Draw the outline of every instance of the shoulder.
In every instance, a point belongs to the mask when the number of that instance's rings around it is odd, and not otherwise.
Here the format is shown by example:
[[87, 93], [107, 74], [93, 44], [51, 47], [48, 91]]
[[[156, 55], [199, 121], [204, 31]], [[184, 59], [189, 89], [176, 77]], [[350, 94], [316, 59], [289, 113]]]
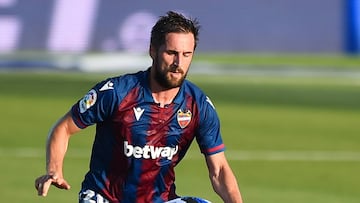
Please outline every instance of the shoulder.
[[186, 94], [191, 97], [195, 100], [199, 107], [212, 107], [214, 110], [215, 108], [212, 102], [207, 94], [199, 87], [195, 84], [190, 81], [186, 80], [185, 80], [184, 84], [184, 88], [185, 94]]
[[135, 86], [143, 81], [146, 77], [146, 72], [142, 71], [141, 71], [134, 73], [130, 73], [118, 76], [111, 78], [107, 79], [112, 81], [116, 84], [113, 84], [117, 86], [128, 87]]
[[183, 84], [183, 86], [185, 94], [189, 95], [197, 99], [201, 98], [202, 97], [206, 96], [206, 95], [202, 89], [201, 89], [195, 84], [188, 80], [185, 80]]
[[145, 77], [145, 73], [144, 71], [140, 71], [136, 73], [130, 73], [118, 76], [112, 77], [110, 77], [98, 83], [95, 87], [95, 89], [99, 92], [113, 92], [118, 93], [125, 92], [129, 91], [141, 83], [141, 82]]

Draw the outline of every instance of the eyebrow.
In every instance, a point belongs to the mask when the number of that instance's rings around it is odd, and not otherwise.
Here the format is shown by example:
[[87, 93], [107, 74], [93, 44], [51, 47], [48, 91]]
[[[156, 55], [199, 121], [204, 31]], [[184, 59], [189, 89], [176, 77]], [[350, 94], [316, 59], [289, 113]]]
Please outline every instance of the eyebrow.
[[[166, 52], [171, 53], [179, 53], [179, 51], [174, 50], [170, 49], [168, 50], [166, 50]], [[183, 54], [191, 54], [194, 52], [192, 51], [187, 51], [183, 52]]]

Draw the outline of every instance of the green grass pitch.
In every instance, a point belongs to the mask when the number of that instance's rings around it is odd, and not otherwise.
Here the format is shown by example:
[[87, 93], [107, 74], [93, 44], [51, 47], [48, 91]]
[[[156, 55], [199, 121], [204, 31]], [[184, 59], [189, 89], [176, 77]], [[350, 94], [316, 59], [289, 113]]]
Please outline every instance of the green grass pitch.
[[[302, 77], [219, 75], [192, 75], [188, 78], [196, 83], [209, 95], [216, 107], [221, 119], [223, 137], [227, 148], [226, 154], [237, 178], [245, 202], [252, 203], [326, 203], [356, 203], [360, 201], [359, 191], [360, 187], [360, 129], [359, 125], [360, 113], [360, 78], [352, 77]], [[53, 187], [46, 198], [38, 197], [34, 188], [34, 179], [45, 171], [45, 151], [44, 147], [47, 133], [52, 124], [61, 116], [98, 81], [115, 74], [47, 73], [15, 72], [0, 72], [0, 85], [1, 126], [0, 135], [0, 183], [1, 202], [26, 202], [30, 203], [47, 202], [56, 203], [77, 202], [77, 195], [83, 177], [87, 170], [91, 145], [93, 140], [94, 127], [87, 128], [71, 139], [64, 170], [65, 176], [72, 186], [70, 191], [59, 190]], [[203, 197], [215, 203], [221, 202], [211, 188], [204, 160], [197, 147], [194, 143], [188, 154], [177, 169], [177, 186], [179, 194]]]

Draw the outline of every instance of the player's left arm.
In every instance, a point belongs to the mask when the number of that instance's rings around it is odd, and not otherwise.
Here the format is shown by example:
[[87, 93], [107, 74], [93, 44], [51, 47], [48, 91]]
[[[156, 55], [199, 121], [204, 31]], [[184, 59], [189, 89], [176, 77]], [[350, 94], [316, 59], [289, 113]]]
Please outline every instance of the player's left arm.
[[222, 199], [226, 203], [242, 203], [242, 199], [240, 191], [237, 182], [236, 178], [225, 156], [224, 152], [220, 152], [215, 154], [206, 156], [206, 161], [209, 172], [209, 176], [214, 190]]

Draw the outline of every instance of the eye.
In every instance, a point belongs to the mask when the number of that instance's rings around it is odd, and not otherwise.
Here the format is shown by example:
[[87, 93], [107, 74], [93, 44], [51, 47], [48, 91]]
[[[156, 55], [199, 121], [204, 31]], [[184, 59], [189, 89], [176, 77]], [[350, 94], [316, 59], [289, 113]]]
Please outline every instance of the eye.
[[177, 55], [178, 53], [178, 52], [171, 50], [169, 50], [165, 52], [169, 55]]
[[192, 52], [186, 52], [182, 55], [185, 57], [191, 57], [192, 56]]

